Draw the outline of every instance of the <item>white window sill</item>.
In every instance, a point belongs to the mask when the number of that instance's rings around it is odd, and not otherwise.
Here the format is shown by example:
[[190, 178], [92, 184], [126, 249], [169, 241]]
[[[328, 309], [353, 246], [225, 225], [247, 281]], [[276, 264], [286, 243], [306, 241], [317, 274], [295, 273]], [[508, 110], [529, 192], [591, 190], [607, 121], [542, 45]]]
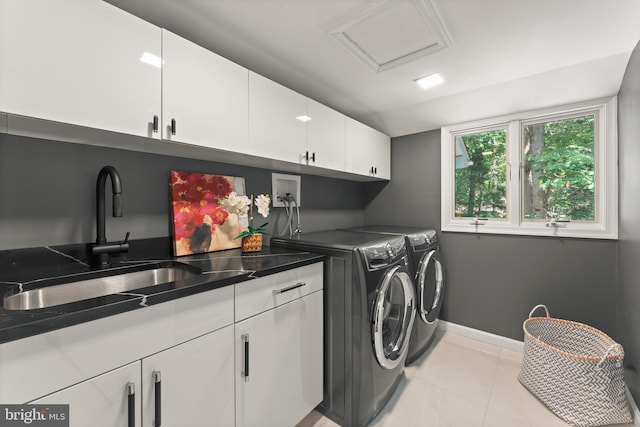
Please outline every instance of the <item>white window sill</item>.
[[577, 222], [573, 223], [560, 223], [555, 226], [547, 226], [544, 222], [528, 223], [524, 223], [519, 226], [515, 226], [511, 224], [499, 224], [498, 220], [490, 221], [479, 221], [480, 225], [472, 225], [473, 218], [466, 218], [442, 226], [442, 231], [479, 234], [520, 235], [550, 237], [575, 238], [618, 240], [618, 230], [608, 230], [591, 225]]

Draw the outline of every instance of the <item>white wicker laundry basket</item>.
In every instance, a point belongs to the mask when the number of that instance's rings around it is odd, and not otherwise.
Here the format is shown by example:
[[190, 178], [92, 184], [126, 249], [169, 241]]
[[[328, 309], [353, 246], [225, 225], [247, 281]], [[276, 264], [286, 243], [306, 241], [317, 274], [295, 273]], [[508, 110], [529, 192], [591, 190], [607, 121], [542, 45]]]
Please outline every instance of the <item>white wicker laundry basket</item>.
[[[623, 364], [624, 352], [622, 346], [605, 334], [597, 329], [581, 323], [550, 317], [546, 306], [538, 305], [530, 312], [529, 318], [523, 322], [524, 336], [524, 357], [518, 380], [553, 412], [567, 423], [577, 426], [596, 426], [632, 422], [623, 375]], [[537, 308], [544, 308], [547, 317], [532, 317]]]

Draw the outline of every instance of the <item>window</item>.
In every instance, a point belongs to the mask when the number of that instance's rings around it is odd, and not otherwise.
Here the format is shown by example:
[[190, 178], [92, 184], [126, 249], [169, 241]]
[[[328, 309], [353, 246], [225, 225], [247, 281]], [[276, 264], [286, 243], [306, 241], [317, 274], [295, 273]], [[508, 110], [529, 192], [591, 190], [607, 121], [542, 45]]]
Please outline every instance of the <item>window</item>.
[[453, 138], [455, 146], [455, 217], [471, 217], [503, 219], [507, 217], [507, 166], [507, 136], [508, 132], [506, 128], [497, 128], [499, 129], [476, 131], [469, 133], [455, 134]]
[[609, 100], [549, 110], [526, 113], [479, 122], [442, 128], [442, 231], [452, 231], [617, 239], [617, 166], [616, 97]]
[[522, 150], [523, 154], [522, 165], [523, 172], [522, 189], [523, 219], [536, 220], [546, 220], [551, 219], [575, 221], [595, 221], [595, 149], [596, 143], [595, 124], [597, 112], [590, 113], [574, 117], [527, 123], [522, 124]]

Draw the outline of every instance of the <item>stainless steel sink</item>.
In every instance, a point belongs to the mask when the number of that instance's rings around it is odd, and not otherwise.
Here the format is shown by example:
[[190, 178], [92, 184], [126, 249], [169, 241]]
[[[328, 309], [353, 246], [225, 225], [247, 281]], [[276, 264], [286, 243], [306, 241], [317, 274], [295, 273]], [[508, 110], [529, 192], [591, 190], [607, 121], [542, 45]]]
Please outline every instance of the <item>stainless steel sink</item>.
[[182, 286], [204, 283], [206, 278], [198, 268], [174, 262], [161, 265], [155, 264], [122, 269], [115, 269], [111, 271], [97, 271], [76, 275], [66, 278], [56, 278], [38, 283], [39, 287], [21, 291], [9, 292], [5, 295], [3, 305], [6, 310], [30, 310], [50, 307], [134, 290], [168, 283], [177, 282]]

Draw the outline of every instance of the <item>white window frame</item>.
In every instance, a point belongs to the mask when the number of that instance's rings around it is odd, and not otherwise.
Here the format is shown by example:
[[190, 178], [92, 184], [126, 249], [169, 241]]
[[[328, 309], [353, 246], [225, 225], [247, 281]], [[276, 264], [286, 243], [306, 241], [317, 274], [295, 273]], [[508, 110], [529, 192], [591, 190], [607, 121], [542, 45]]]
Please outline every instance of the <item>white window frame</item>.
[[[613, 97], [558, 107], [526, 112], [484, 120], [444, 127], [441, 130], [441, 231], [472, 233], [503, 234], [604, 239], [618, 239], [618, 151], [617, 128], [617, 97]], [[596, 221], [575, 221], [567, 223], [558, 223], [535, 220], [522, 220], [522, 170], [521, 166], [522, 158], [522, 125], [534, 121], [561, 119], [563, 115], [597, 112], [595, 149], [596, 179]], [[507, 219], [490, 219], [458, 218], [454, 217], [455, 185], [455, 135], [480, 132], [497, 128], [505, 125], [507, 129]]]

